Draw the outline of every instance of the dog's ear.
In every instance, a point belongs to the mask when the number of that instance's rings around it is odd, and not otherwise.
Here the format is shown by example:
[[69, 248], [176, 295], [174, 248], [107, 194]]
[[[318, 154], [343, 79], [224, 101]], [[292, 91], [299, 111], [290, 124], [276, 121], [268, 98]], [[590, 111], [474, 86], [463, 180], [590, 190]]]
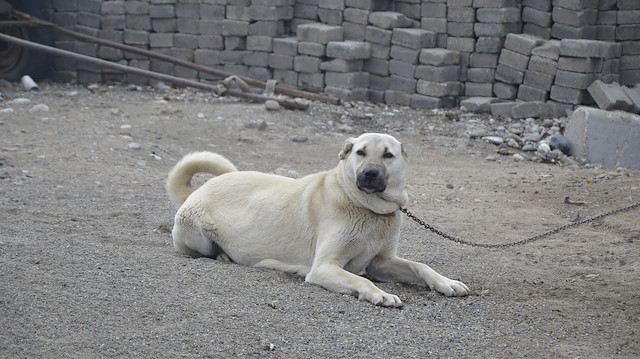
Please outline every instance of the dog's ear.
[[344, 160], [348, 155], [351, 151], [354, 143], [355, 138], [350, 138], [346, 140], [342, 149], [340, 153], [339, 154], [339, 160]]

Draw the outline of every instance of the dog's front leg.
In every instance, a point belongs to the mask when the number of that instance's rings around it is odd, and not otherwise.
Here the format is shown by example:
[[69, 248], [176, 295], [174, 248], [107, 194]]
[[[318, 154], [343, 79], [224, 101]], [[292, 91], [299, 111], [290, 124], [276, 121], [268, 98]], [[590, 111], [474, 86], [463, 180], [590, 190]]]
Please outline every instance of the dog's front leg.
[[313, 266], [305, 279], [306, 281], [323, 287], [326, 289], [336, 292], [348, 294], [357, 294], [360, 300], [366, 300], [376, 305], [391, 307], [401, 307], [402, 303], [397, 296], [384, 292], [367, 279], [347, 271], [336, 264], [332, 263], [321, 263]]
[[465, 296], [469, 294], [470, 290], [465, 284], [459, 281], [450, 279], [440, 274], [425, 264], [411, 261], [395, 256], [390, 257], [382, 256], [375, 257], [368, 266], [366, 270], [368, 276], [376, 281], [389, 282], [415, 283], [424, 284], [433, 290], [435, 290], [447, 296]]

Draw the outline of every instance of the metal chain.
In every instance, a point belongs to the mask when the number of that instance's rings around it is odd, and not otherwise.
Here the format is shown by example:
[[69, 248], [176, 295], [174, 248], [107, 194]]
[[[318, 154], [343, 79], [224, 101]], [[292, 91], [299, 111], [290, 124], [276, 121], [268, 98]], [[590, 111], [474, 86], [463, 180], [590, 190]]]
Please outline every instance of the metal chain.
[[547, 231], [522, 240], [513, 242], [498, 244], [476, 243], [457, 238], [447, 234], [426, 223], [417, 217], [405, 208], [400, 207], [400, 211], [406, 214], [411, 219], [430, 231], [442, 237], [457, 243], [474, 247], [489, 248], [503, 248], [515, 246], [535, 241], [554, 234], [563, 230], [574, 227], [600, 219], [604, 217], [619, 213], [624, 212], [640, 207], [640, 202], [634, 204], [608, 211], [598, 215], [581, 220], [573, 222], [551, 229]]

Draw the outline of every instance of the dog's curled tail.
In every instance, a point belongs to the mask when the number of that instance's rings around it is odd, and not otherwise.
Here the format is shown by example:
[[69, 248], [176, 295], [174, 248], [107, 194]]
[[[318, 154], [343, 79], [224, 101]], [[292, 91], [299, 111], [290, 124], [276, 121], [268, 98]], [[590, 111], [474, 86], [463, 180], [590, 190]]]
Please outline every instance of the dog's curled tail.
[[190, 181], [195, 174], [203, 172], [212, 174], [218, 176], [230, 172], [237, 171], [237, 168], [226, 158], [218, 154], [210, 152], [195, 152], [186, 155], [173, 167], [168, 176], [166, 187], [168, 193], [171, 199], [176, 206], [180, 206], [195, 189], [191, 185]]

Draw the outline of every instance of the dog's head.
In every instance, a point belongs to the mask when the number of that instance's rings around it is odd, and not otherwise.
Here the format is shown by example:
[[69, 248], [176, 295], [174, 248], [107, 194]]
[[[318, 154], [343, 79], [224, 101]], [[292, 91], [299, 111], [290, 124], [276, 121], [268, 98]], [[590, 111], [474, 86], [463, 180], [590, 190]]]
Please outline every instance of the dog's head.
[[347, 139], [339, 155], [339, 159], [344, 162], [345, 175], [353, 181], [359, 190], [367, 194], [379, 194], [382, 198], [396, 202], [406, 202], [406, 194], [404, 190], [404, 185], [407, 155], [401, 142], [387, 134], [367, 133], [355, 138]]

